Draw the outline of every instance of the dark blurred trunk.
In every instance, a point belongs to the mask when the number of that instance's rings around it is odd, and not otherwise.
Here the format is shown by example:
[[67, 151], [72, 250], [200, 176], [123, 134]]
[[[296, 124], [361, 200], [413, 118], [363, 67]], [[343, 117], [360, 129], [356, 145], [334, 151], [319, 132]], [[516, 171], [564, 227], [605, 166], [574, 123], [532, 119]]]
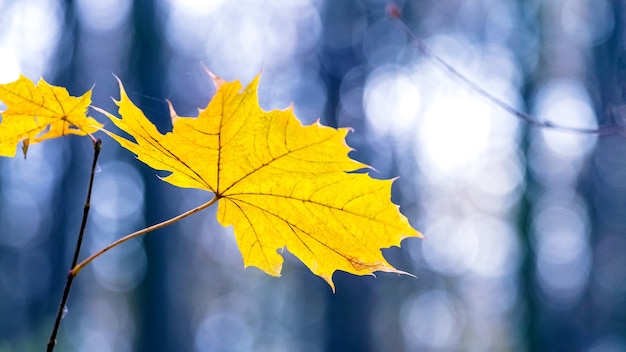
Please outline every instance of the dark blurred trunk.
[[[536, 256], [531, 243], [533, 202], [535, 191], [539, 185], [528, 169], [528, 163], [526, 163], [525, 179], [526, 183], [519, 207], [517, 223], [522, 254], [519, 276], [520, 287], [521, 315], [520, 327], [521, 333], [520, 340], [524, 342], [524, 347], [529, 351], [538, 351], [541, 345], [539, 341], [539, 314], [540, 310], [538, 297], [536, 296], [537, 288], [535, 277], [536, 271], [535, 265], [536, 261]], [[520, 150], [525, 156], [524, 160], [528, 160], [531, 127], [525, 124], [522, 127], [522, 138], [520, 138]], [[526, 106], [530, 106], [532, 97], [537, 85], [536, 80], [528, 79], [521, 93]], [[522, 1], [519, 6], [520, 12], [524, 14], [524, 8], [528, 7], [529, 1]], [[530, 77], [536, 77], [531, 73], [526, 73]]]
[[[150, 119], [161, 132], [170, 128], [166, 105], [163, 99], [164, 80], [166, 72], [163, 56], [164, 49], [161, 24], [159, 20], [157, 8], [154, 1], [134, 1], [132, 22], [134, 30], [134, 41], [132, 45], [129, 72], [129, 84], [137, 95], [133, 99], [136, 104], [149, 113]], [[143, 237], [148, 263], [145, 277], [137, 292], [137, 314], [138, 322], [136, 351], [186, 350], [185, 346], [174, 345], [175, 335], [174, 323], [170, 320], [170, 298], [168, 294], [167, 259], [167, 246], [168, 236], [163, 236], [170, 230], [166, 228]], [[154, 204], [168, 204], [161, 192], [166, 185], [156, 177], [156, 171], [143, 166], [142, 175], [145, 185], [145, 224], [151, 225], [166, 219], [168, 215], [163, 208]]]
[[[586, 200], [589, 205], [591, 228], [590, 238], [593, 251], [593, 264], [589, 286], [583, 304], [586, 309], [586, 333], [589, 337], [587, 341], [597, 344], [602, 341], [607, 344], [606, 351], [612, 347], [616, 350], [624, 348], [624, 337], [626, 322], [626, 309], [624, 295], [626, 288], [626, 273], [624, 269], [626, 246], [626, 181], [623, 181], [626, 170], [626, 138], [617, 135], [600, 138], [596, 148], [591, 155], [589, 165], [581, 181], [581, 187]], [[598, 83], [598, 91], [596, 111], [599, 117], [599, 124], [617, 124], [625, 127], [626, 112], [626, 1], [622, 0], [611, 1], [614, 24], [612, 33], [604, 42], [594, 48], [594, 75], [589, 79]], [[619, 345], [611, 346], [609, 341], [620, 337]]]
[[[371, 351], [372, 346], [371, 339], [370, 325], [374, 296], [372, 285], [372, 281], [361, 277], [336, 273], [333, 277], [337, 291], [334, 295], [329, 289], [327, 295], [327, 312], [324, 326], [326, 334], [326, 351], [359, 352]], [[349, 46], [342, 48], [323, 46], [320, 52], [321, 60], [323, 64], [320, 75], [327, 88], [327, 105], [323, 123], [330, 126], [338, 127], [338, 120], [337, 116], [340, 106], [340, 90], [344, 75], [352, 69], [365, 64], [363, 57]], [[362, 20], [356, 3], [347, 4], [343, 2], [326, 2], [326, 15], [322, 17], [326, 23], [322, 26], [332, 31], [338, 28], [346, 28], [345, 23], [341, 26], [337, 24], [343, 21]], [[359, 160], [367, 162], [362, 156], [368, 155], [369, 150], [364, 150], [365, 144], [358, 145]], [[350, 126], [363, 131], [364, 117], [361, 126]], [[345, 33], [331, 33], [326, 34], [332, 36]]]
[[[67, 162], [64, 169], [59, 166], [53, 171], [60, 174], [60, 187], [56, 187], [50, 206], [56, 210], [49, 238], [49, 249], [45, 251], [51, 258], [52, 274], [49, 298], [42, 302], [48, 314], [43, 316], [49, 317], [48, 325], [52, 330], [55, 315], [61, 299], [79, 230], [82, 210], [89, 180], [88, 168], [89, 159], [78, 151], [87, 150], [91, 140], [75, 137], [69, 137], [64, 141], [68, 146], [63, 155]], [[50, 84], [66, 87], [71, 94], [77, 95], [83, 92], [76, 92], [77, 73], [76, 68], [78, 59], [75, 54], [79, 45], [78, 37], [80, 32], [72, 0], [65, 0], [63, 26], [54, 58], [51, 63], [51, 77], [44, 77]], [[76, 284], [71, 293], [71, 297], [77, 297], [79, 288]], [[68, 306], [72, 303], [70, 298]], [[35, 313], [31, 316], [41, 315]]]

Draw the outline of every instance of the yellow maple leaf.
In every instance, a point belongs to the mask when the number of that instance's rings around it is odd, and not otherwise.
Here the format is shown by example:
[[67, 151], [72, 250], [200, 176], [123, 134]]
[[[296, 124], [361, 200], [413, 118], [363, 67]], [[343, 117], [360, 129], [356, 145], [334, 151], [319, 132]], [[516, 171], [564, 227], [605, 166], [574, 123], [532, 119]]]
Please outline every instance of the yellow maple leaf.
[[128, 98], [120, 81], [119, 118], [103, 111], [116, 126], [133, 137], [135, 141], [107, 132], [114, 139], [151, 167], [172, 172], [164, 180], [176, 186], [209, 190], [219, 199], [217, 218], [223, 226], [234, 225], [234, 233], [246, 266], [256, 266], [271, 275], [279, 276], [284, 258], [277, 252], [285, 247], [316, 274], [325, 279], [333, 288], [332, 275], [337, 269], [362, 276], [378, 271], [402, 273], [389, 264], [382, 255], [381, 248], [396, 246], [406, 237], [420, 236], [389, 198], [393, 180], [376, 180], [366, 174], [349, 172], [369, 167], [348, 157], [349, 148], [345, 142], [346, 128], [336, 129], [316, 124], [303, 127], [290, 108], [266, 112], [259, 107], [257, 93], [258, 77], [243, 90], [240, 82], [226, 82], [212, 75], [217, 88], [214, 98], [197, 118], [177, 116], [170, 104], [173, 130], [163, 135]]
[[17, 145], [23, 141], [22, 149], [25, 157], [27, 152], [28, 146], [45, 140], [70, 134], [81, 135], [91, 134], [103, 127], [95, 119], [85, 116], [91, 100], [91, 90], [79, 97], [70, 96], [65, 88], [50, 85], [41, 78], [36, 86], [30, 79], [21, 75], [18, 80], [7, 84], [0, 84], [0, 101], [7, 105], [7, 110], [1, 113], [0, 130], [0, 156], [15, 157]]

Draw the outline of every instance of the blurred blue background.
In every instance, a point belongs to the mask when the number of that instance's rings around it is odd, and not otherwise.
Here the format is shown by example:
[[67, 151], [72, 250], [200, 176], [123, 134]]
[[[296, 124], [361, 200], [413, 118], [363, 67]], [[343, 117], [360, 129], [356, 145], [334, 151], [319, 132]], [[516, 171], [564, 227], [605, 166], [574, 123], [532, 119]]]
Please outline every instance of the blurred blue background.
[[[11, 82], [21, 73], [67, 87], [76, 96], [95, 86], [92, 104], [114, 112], [111, 97], [119, 97], [113, 72], [123, 80], [130, 96], [164, 132], [170, 128], [166, 100], [171, 100], [181, 116], [189, 116], [205, 105], [215, 91], [202, 65], [227, 80], [240, 79], [245, 84], [261, 71], [260, 98], [263, 109], [284, 108], [293, 101], [297, 115], [306, 125], [320, 118], [325, 125], [353, 127], [348, 142], [356, 150], [351, 156], [376, 168], [375, 178], [401, 177], [394, 184], [393, 199], [426, 240], [410, 239], [384, 253], [392, 264], [418, 278], [381, 273], [377, 278], [335, 273], [336, 292], [287, 253], [282, 278], [272, 278], [253, 268], [244, 269], [231, 229], [220, 228], [211, 209], [117, 248], [98, 259], [76, 278], [59, 337], [58, 351], [576, 351], [605, 352], [626, 351], [626, 138], [575, 134], [528, 127], [461, 84], [420, 54], [386, 14], [387, 0], [322, 1], [184, 0], [139, 1], [123, 0], [0, 0], [0, 83]], [[626, 81], [626, 5], [624, 0], [424, 0], [396, 2], [412, 29], [441, 57], [500, 99], [538, 118], [580, 128], [623, 122]], [[80, 222], [93, 150], [88, 138], [68, 137], [31, 146], [27, 161], [19, 157], [0, 159], [0, 351], [41, 351], [46, 344], [64, 284]], [[157, 174], [103, 134], [104, 141], [82, 257], [122, 236], [190, 209], [211, 198], [206, 192], [178, 189], [158, 180]]]

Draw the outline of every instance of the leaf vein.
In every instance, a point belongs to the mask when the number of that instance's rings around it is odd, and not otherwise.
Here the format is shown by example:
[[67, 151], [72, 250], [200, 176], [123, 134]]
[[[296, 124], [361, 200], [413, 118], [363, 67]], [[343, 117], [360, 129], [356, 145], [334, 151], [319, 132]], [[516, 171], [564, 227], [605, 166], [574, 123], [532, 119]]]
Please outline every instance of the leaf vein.
[[260, 166], [252, 170], [238, 179], [232, 182], [225, 190], [221, 192], [222, 195], [246, 178], [266, 167], [269, 166], [276, 161], [291, 154], [308, 148], [316, 145], [324, 143], [333, 138], [332, 136], [321, 140], [314, 142], [316, 143], [309, 144], [297, 149], [292, 150], [288, 149], [288, 151], [269, 161], [260, 165]]
[[333, 252], [349, 261], [352, 265], [355, 261], [354, 259], [340, 252], [326, 243], [322, 241], [298, 226], [294, 223], [288, 220], [276, 213], [274, 213], [255, 204], [240, 200], [242, 202], [258, 209], [262, 212], [266, 213], [273, 216], [286, 223], [290, 227], [298, 229], [299, 231], [328, 249]]

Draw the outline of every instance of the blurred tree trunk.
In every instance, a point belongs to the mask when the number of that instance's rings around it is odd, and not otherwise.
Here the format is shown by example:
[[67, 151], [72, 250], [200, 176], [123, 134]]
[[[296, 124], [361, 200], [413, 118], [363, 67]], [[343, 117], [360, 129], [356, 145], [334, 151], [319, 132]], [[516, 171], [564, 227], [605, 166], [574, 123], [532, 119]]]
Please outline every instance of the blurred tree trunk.
[[[170, 127], [162, 92], [164, 88], [164, 79], [166, 70], [163, 58], [164, 51], [161, 24], [158, 17], [156, 4], [152, 1], [135, 1], [133, 7], [132, 25], [134, 29], [134, 40], [130, 54], [129, 80], [133, 91], [139, 94], [134, 100], [144, 111], [149, 111], [151, 120], [161, 131]], [[164, 236], [170, 229], [165, 228], [143, 237], [148, 263], [144, 280], [138, 289], [138, 324], [136, 351], [186, 350], [185, 346], [174, 346], [175, 337], [173, 323], [170, 318], [170, 302], [167, 272], [167, 246], [168, 236]], [[154, 206], [156, 204], [166, 204], [167, 200], [162, 196], [163, 182], [159, 181], [152, 169], [141, 168], [143, 180], [145, 184], [145, 224], [150, 225], [166, 219], [168, 214], [163, 211], [164, 207]]]
[[[333, 294], [329, 289], [327, 295], [327, 312], [324, 327], [327, 335], [325, 351], [360, 352], [371, 351], [372, 345], [370, 328], [371, 316], [371, 308], [374, 304], [372, 281], [361, 277], [336, 273], [333, 277], [338, 291]], [[354, 68], [365, 65], [364, 58], [349, 46], [340, 49], [321, 46], [320, 55], [323, 66], [319, 75], [325, 83], [327, 90], [327, 104], [323, 123], [337, 128], [338, 122], [337, 114], [340, 108], [340, 90], [345, 74]], [[357, 3], [349, 2], [327, 2], [325, 11], [323, 28], [331, 29], [328, 35], [337, 35], [333, 31], [341, 22], [362, 20], [361, 13], [353, 10], [359, 8]], [[360, 155], [366, 155], [372, 150], [364, 150], [367, 145], [363, 144], [358, 148]], [[358, 129], [362, 126], [351, 126]]]

